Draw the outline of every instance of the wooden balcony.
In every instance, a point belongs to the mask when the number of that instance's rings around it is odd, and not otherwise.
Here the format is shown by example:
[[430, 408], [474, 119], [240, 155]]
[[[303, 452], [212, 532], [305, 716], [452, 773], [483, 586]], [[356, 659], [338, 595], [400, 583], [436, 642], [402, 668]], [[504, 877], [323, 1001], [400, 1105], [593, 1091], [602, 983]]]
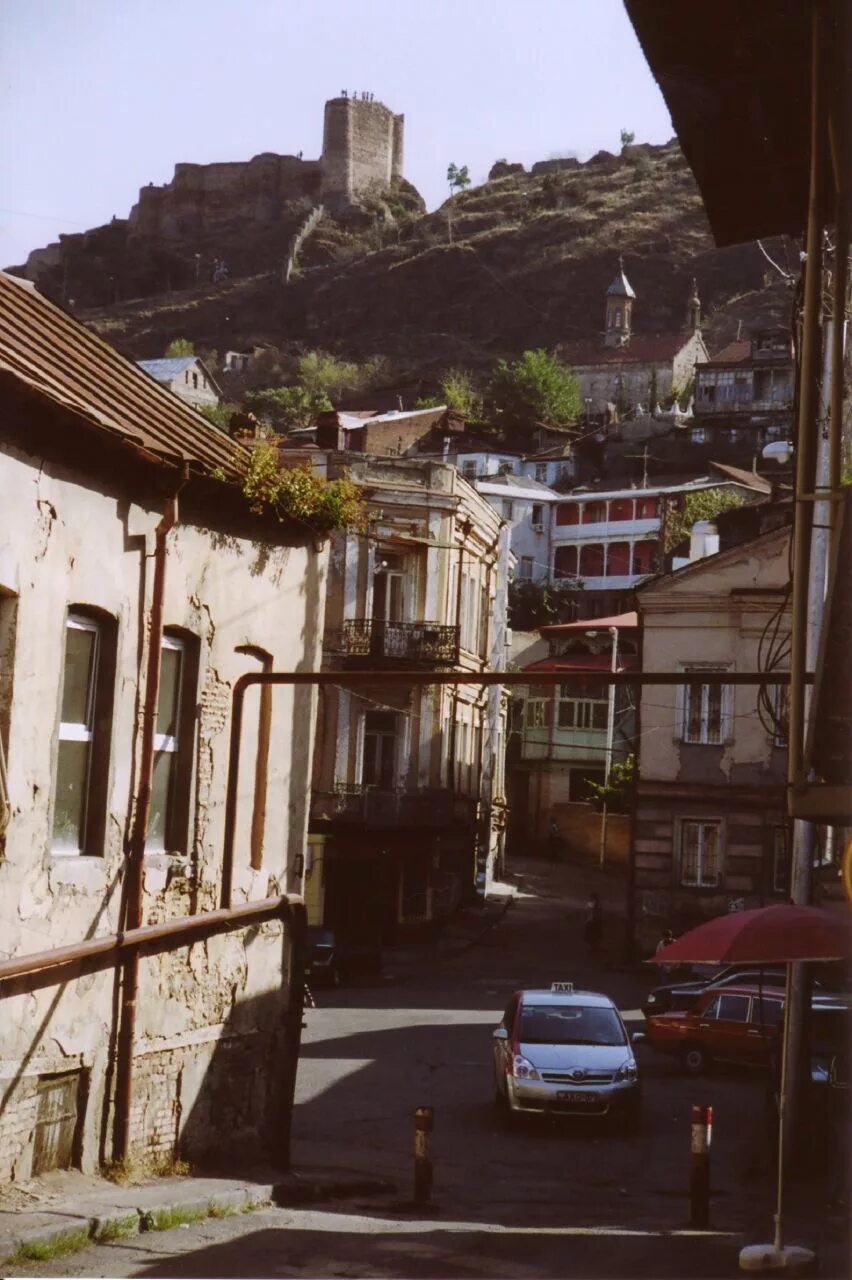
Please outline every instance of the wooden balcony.
[[376, 830], [393, 828], [434, 829], [472, 825], [475, 821], [478, 803], [475, 797], [459, 796], [445, 788], [386, 788], [357, 784], [338, 783], [332, 791], [313, 791], [311, 799], [311, 820], [354, 825]]
[[419, 668], [452, 667], [459, 662], [459, 628], [434, 622], [390, 622], [368, 618], [347, 620], [340, 631], [330, 638], [328, 649], [349, 666], [382, 668], [391, 666]]

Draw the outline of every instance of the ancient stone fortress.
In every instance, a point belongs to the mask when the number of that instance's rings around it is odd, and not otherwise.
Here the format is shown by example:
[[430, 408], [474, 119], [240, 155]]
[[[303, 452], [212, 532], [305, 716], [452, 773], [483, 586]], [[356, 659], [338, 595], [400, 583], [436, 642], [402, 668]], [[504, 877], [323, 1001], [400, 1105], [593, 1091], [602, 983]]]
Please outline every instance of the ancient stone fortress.
[[[402, 178], [404, 116], [395, 114], [370, 94], [345, 92], [325, 103], [323, 149], [320, 160], [264, 152], [247, 161], [206, 164], [177, 163], [172, 181], [159, 187], [151, 183], [142, 188], [127, 220], [115, 218], [107, 227], [60, 238], [60, 242], [32, 252], [26, 262], [25, 276], [37, 282], [45, 273], [61, 269], [69, 253], [74, 256], [92, 244], [92, 238], [112, 241], [113, 252], [121, 240], [130, 249], [145, 242], [202, 250], [221, 236], [223, 244], [238, 232], [275, 232], [294, 212], [295, 207], [320, 204], [333, 215], [344, 211], [368, 191], [387, 190], [394, 180]], [[285, 230], [290, 236], [295, 228], [289, 225]]]

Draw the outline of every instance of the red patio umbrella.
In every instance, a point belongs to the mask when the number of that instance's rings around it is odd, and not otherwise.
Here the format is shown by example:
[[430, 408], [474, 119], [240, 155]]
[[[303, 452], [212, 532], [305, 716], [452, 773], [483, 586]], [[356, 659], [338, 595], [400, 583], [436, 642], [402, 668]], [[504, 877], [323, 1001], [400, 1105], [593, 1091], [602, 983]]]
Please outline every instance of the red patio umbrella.
[[777, 904], [715, 917], [691, 930], [655, 954], [648, 962], [662, 964], [687, 963], [777, 963], [836, 960], [852, 956], [852, 932], [849, 909], [839, 911], [789, 904]]
[[[790, 1000], [792, 963], [797, 962], [840, 960], [852, 956], [852, 933], [849, 910], [834, 911], [792, 904], [777, 904], [716, 917], [696, 927], [656, 953], [649, 962], [658, 964], [738, 962], [764, 964], [784, 962], [787, 966], [786, 1003]], [[774, 1239], [772, 1243], [745, 1247], [740, 1254], [740, 1265], [743, 1270], [792, 1269], [809, 1264], [814, 1259], [809, 1250], [782, 1244], [782, 1228], [784, 1197], [784, 1136], [787, 1099], [791, 1020], [785, 1017], [779, 1109], [778, 1181]]]

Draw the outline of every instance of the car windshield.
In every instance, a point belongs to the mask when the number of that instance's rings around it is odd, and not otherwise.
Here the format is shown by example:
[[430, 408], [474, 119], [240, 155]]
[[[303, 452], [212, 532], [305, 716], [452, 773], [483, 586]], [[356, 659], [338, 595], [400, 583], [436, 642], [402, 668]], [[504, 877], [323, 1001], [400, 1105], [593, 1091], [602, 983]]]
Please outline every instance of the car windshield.
[[525, 1003], [521, 1010], [519, 1038], [522, 1043], [556, 1044], [620, 1045], [626, 1043], [625, 1033], [619, 1018], [613, 1009], [603, 1007], [544, 1005], [529, 1005]]

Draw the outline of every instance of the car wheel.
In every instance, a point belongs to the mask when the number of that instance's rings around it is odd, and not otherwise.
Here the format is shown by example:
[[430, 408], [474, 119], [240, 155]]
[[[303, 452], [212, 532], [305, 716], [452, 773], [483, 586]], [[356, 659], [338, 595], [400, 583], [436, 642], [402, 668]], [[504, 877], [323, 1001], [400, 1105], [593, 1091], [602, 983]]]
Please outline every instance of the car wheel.
[[710, 1056], [704, 1048], [697, 1044], [685, 1045], [681, 1053], [681, 1063], [687, 1074], [694, 1076], [702, 1074], [707, 1070], [710, 1062]]

